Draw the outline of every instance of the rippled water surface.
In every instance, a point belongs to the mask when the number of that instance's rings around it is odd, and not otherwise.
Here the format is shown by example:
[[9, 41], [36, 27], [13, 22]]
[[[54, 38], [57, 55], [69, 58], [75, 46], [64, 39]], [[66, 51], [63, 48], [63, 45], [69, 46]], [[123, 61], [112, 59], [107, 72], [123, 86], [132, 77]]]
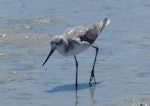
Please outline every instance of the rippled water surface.
[[[0, 0], [0, 105], [3, 106], [73, 106], [150, 106], [150, 67], [150, 16], [149, 12], [150, 8], [150, 2], [146, 0], [94, 0], [29, 0], [31, 1], [24, 0]], [[105, 28], [94, 44], [100, 48], [96, 65], [95, 70], [96, 79], [99, 83], [95, 86], [89, 87], [88, 83], [95, 53], [95, 51], [91, 48], [77, 56], [79, 64], [79, 91], [74, 91], [75, 75], [75, 63], [73, 57], [65, 57], [61, 56], [56, 53], [50, 58], [46, 65], [42, 69], [42, 64], [49, 52], [50, 48], [49, 42], [52, 36], [60, 34], [69, 27], [79, 25], [84, 25], [94, 23], [99, 21], [106, 17], [110, 18], [111, 22], [109, 26]]]

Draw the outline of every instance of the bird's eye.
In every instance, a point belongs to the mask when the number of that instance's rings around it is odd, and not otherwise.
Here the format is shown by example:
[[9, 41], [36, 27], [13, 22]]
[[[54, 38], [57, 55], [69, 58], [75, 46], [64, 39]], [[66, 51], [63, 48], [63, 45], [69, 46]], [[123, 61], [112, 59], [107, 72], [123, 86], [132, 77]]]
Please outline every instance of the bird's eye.
[[55, 44], [58, 45], [58, 43]]

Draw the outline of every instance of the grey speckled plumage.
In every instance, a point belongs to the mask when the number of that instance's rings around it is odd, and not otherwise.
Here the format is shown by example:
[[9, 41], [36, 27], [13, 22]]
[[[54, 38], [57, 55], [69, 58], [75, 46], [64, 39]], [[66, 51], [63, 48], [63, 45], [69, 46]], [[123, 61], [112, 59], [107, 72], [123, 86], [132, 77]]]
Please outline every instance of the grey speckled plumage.
[[56, 51], [60, 54], [66, 56], [68, 56], [73, 55], [75, 60], [76, 66], [76, 79], [75, 86], [76, 84], [76, 89], [77, 91], [77, 87], [78, 71], [78, 64], [77, 60], [76, 55], [82, 52], [88, 48], [91, 47], [95, 48], [96, 52], [94, 61], [91, 73], [91, 74], [89, 83], [90, 85], [93, 78], [96, 85], [95, 75], [94, 74], [94, 69], [97, 57], [98, 51], [98, 47], [92, 45], [100, 33], [104, 28], [106, 26], [110, 23], [110, 20], [106, 18], [104, 20], [94, 24], [83, 26], [78, 26], [70, 28], [63, 33], [62, 35], [56, 36], [53, 37], [50, 42], [51, 46], [51, 50], [48, 56], [42, 66], [44, 66], [47, 61], [51, 55], [52, 55], [54, 51]]
[[84, 26], [78, 26], [70, 28], [63, 33], [64, 37], [68, 40], [68, 42], [72, 40], [73, 38], [77, 38], [79, 37], [82, 41], [86, 41], [91, 43], [91, 44], [95, 41], [99, 34], [103, 29], [105, 26], [109, 24], [110, 20], [109, 21], [106, 17], [103, 21], [93, 24]]

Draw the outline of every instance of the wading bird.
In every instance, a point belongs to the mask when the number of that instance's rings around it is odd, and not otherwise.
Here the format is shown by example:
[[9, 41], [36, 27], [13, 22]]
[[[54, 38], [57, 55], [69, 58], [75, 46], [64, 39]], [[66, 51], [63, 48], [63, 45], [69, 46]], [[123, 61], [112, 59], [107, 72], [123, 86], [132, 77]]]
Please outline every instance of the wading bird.
[[44, 66], [47, 61], [51, 55], [52, 55], [54, 51], [56, 51], [60, 54], [64, 56], [74, 56], [76, 67], [76, 80], [75, 85], [77, 90], [78, 82], [78, 62], [76, 56], [78, 54], [82, 52], [88, 48], [91, 47], [93, 47], [96, 51], [95, 57], [93, 65], [91, 72], [90, 80], [89, 81], [89, 85], [94, 78], [95, 85], [96, 83], [96, 81], [94, 73], [94, 69], [97, 57], [98, 51], [99, 50], [98, 47], [94, 46], [93, 44], [96, 39], [101, 32], [104, 28], [106, 26], [110, 23], [110, 20], [106, 18], [104, 20], [94, 24], [89, 25], [81, 26], [72, 27], [65, 31], [62, 35], [54, 36], [51, 40], [50, 42], [51, 48], [50, 52], [48, 56], [42, 66]]

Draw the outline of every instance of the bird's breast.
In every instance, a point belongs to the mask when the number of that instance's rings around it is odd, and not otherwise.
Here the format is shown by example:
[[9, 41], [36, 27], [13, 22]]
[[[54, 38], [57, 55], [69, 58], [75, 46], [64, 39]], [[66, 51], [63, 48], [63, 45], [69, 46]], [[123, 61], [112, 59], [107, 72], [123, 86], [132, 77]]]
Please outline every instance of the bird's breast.
[[70, 44], [67, 48], [63, 49], [61, 49], [57, 50], [59, 54], [66, 56], [75, 55], [76, 55], [82, 52], [91, 46], [91, 44], [87, 42], [83, 41], [84, 42], [74, 42], [70, 43]]

